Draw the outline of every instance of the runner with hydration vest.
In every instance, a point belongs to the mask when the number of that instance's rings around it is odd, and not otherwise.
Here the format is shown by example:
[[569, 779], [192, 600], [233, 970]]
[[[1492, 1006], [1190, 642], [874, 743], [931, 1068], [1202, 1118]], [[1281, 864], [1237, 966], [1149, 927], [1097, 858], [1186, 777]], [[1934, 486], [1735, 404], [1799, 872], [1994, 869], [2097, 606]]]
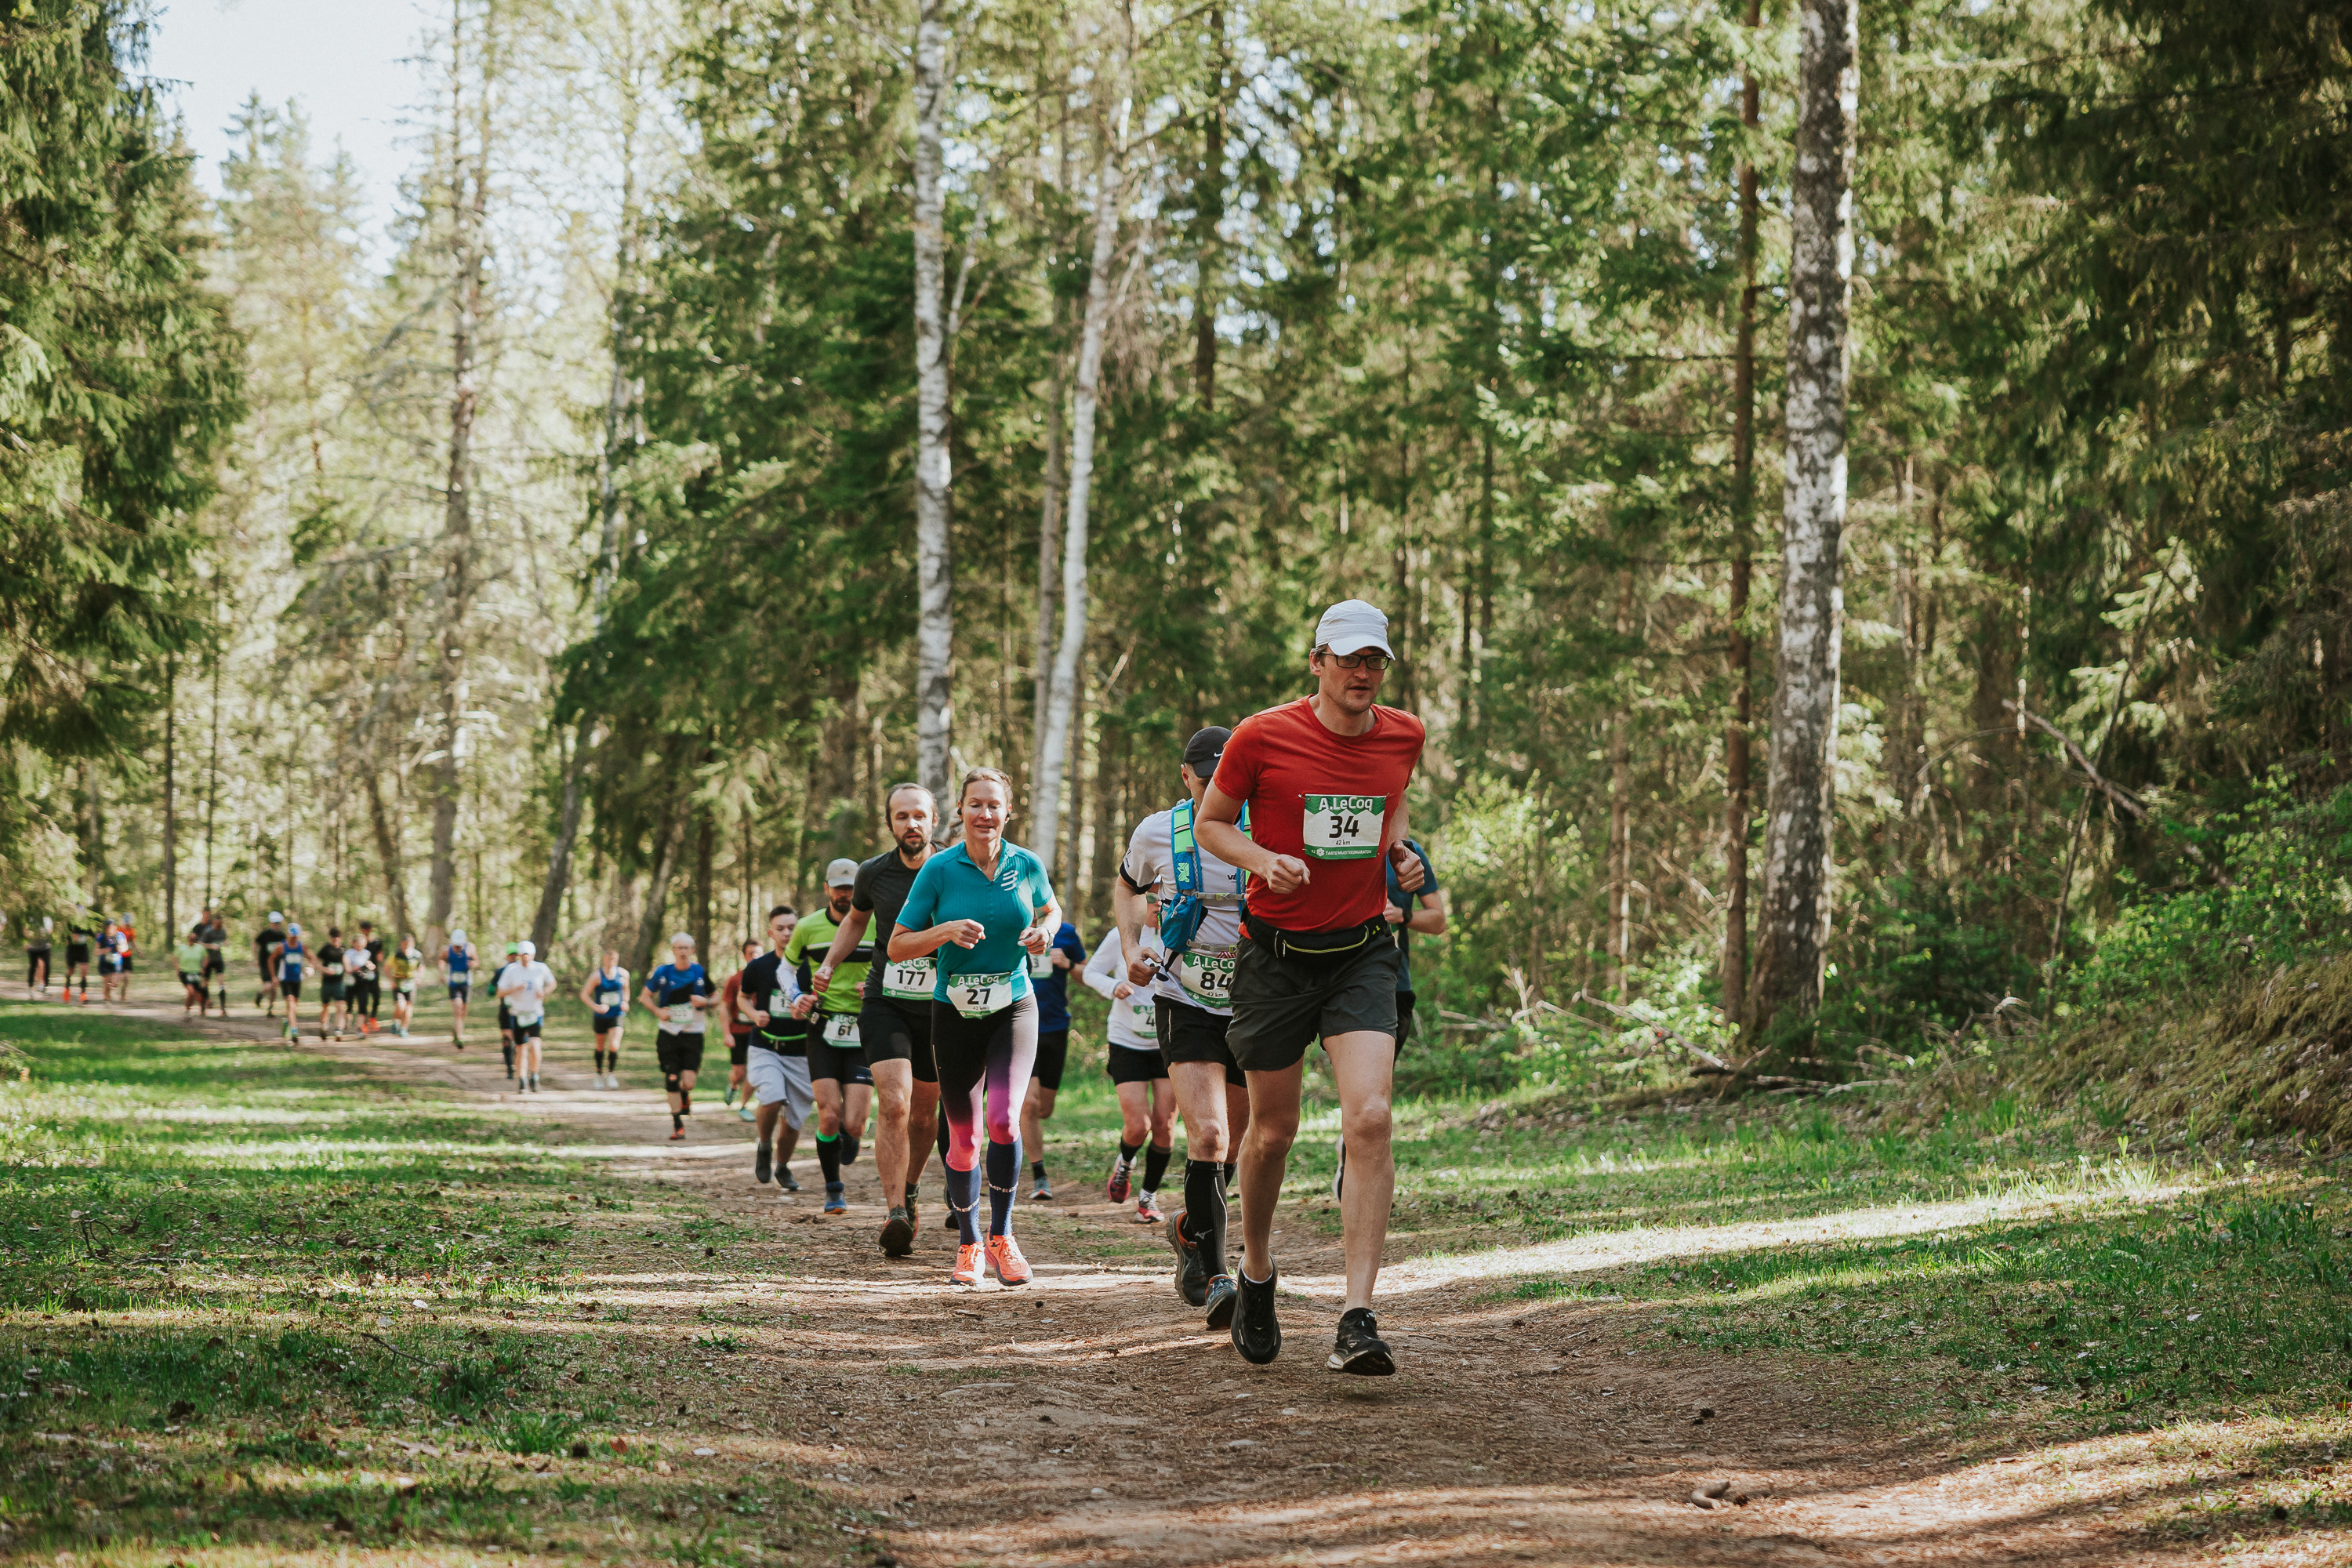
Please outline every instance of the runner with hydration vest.
[[1230, 1331], [1237, 1351], [1251, 1363], [1269, 1363], [1280, 1352], [1271, 1226], [1297, 1126], [1304, 1053], [1319, 1037], [1328, 1056], [1350, 1167], [1341, 1205], [1346, 1289], [1329, 1369], [1358, 1374], [1391, 1374], [1395, 1363], [1370, 1309], [1394, 1194], [1390, 1106], [1395, 1057], [1397, 950], [1388, 926], [1385, 862], [1394, 859], [1401, 890], [1413, 893], [1424, 879], [1421, 861], [1403, 847], [1411, 831], [1406, 794], [1427, 733], [1418, 718], [1376, 701], [1392, 653], [1382, 612], [1358, 599], [1333, 605], [1319, 620], [1309, 658], [1315, 694], [1245, 719], [1227, 743], [1197, 814], [1200, 847], [1250, 874], [1243, 943], [1234, 973], [1229, 1047], [1248, 1078], [1253, 1122], [1240, 1156], [1244, 1258]]
[[[1036, 1054], [1037, 1013], [1025, 955], [1045, 952], [1061, 924], [1061, 910], [1038, 857], [1003, 838], [1012, 810], [1010, 779], [997, 769], [975, 768], [965, 773], [956, 799], [962, 841], [929, 856], [918, 872], [887, 940], [887, 957], [895, 963], [928, 955], [935, 959], [931, 1037], [949, 1135], [947, 1179], [960, 1240], [952, 1280], [970, 1287], [981, 1283], [983, 1267], [975, 1214], [983, 1169], [991, 1205], [986, 1256], [1004, 1286], [1026, 1284], [1033, 1275], [1010, 1230], [1020, 1168], [1018, 1136], [1022, 1105]], [[984, 1118], [988, 1143], [983, 1160], [976, 1137]]]
[[[1251, 1122], [1248, 1085], [1229, 1042], [1232, 987], [1239, 955], [1244, 876], [1236, 867], [1205, 850], [1198, 841], [1198, 809], [1233, 732], [1214, 725], [1199, 731], [1187, 742], [1178, 773], [1187, 798], [1140, 821], [1134, 830], [1112, 894], [1129, 979], [1152, 987], [1156, 1001], [1155, 1030], [1185, 1123], [1187, 1141], [1183, 1206], [1168, 1219], [1166, 1232], [1177, 1263], [1176, 1288], [1187, 1304], [1204, 1310], [1208, 1327], [1224, 1330], [1231, 1322], [1236, 1289], [1227, 1269], [1227, 1194], [1235, 1150]], [[1145, 952], [1139, 938], [1147, 896], [1157, 896], [1160, 956]]]

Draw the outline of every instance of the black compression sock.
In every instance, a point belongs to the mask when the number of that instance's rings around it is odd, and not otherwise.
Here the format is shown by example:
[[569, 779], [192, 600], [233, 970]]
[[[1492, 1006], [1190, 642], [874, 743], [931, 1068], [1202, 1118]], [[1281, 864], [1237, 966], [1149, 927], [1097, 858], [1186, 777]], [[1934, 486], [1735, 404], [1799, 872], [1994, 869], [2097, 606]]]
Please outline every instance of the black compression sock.
[[1139, 1144], [1129, 1144], [1122, 1142], [1118, 1144], [1119, 1163], [1123, 1165], [1131, 1164], [1136, 1153], [1143, 1146]]
[[1210, 1276], [1227, 1272], [1224, 1255], [1227, 1217], [1226, 1203], [1218, 1162], [1187, 1159], [1184, 1173], [1186, 1213], [1183, 1224], [1185, 1232], [1198, 1247]]
[[690, 1090], [680, 1089], [681, 1112], [685, 1115], [691, 1116], [691, 1106]]
[[985, 1162], [990, 1213], [989, 1235], [1006, 1236], [1014, 1197], [1014, 1185], [1020, 1163], [1018, 1142], [999, 1143], [992, 1140], [987, 1145]]
[[820, 1132], [816, 1139], [818, 1157], [824, 1179], [829, 1185], [841, 1182], [839, 1134], [829, 1135]]
[[860, 1147], [857, 1134], [845, 1131], [841, 1135], [842, 1151], [841, 1155], [843, 1164], [855, 1163]]
[[1172, 1148], [1154, 1145], [1147, 1151], [1145, 1160], [1145, 1172], [1141, 1186], [1143, 1193], [1157, 1194], [1171, 1159]]
[[672, 1110], [674, 1131], [682, 1130], [683, 1117], [677, 1110]]
[[1045, 1163], [1041, 1161], [1034, 1161], [1032, 1166], [1034, 1179], [1039, 1183], [1044, 1183], [1048, 1178]]

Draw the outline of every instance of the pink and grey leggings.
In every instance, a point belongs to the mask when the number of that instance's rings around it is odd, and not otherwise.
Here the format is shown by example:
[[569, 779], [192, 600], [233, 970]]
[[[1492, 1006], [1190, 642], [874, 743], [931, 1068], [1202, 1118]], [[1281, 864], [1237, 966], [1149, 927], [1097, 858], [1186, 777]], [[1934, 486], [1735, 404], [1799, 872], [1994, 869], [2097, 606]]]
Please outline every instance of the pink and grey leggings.
[[945, 1160], [950, 1206], [955, 1210], [961, 1241], [977, 1242], [976, 1209], [981, 1165], [977, 1131], [984, 1116], [988, 1136], [984, 1170], [989, 1191], [991, 1236], [1007, 1234], [1020, 1165], [1019, 1132], [1022, 1106], [1037, 1052], [1038, 1016], [1034, 996], [1024, 996], [1007, 1008], [982, 1017], [967, 1018], [945, 1003], [933, 1001], [931, 1037], [948, 1134]]

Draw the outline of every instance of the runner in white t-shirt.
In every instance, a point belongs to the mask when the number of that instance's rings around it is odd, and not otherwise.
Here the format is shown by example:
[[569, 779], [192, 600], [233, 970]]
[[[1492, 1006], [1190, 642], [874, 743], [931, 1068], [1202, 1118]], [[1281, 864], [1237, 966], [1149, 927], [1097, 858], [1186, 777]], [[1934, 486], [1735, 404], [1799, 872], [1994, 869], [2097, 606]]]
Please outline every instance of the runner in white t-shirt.
[[[1157, 1224], [1166, 1219], [1158, 1205], [1158, 1189], [1171, 1158], [1176, 1102], [1155, 1029], [1156, 1005], [1151, 985], [1131, 980], [1117, 929], [1105, 935], [1081, 973], [1085, 984], [1109, 1000], [1108, 1071], [1114, 1083], [1122, 1119], [1118, 1152], [1105, 1185], [1108, 1198], [1124, 1204], [1130, 1189], [1132, 1164], [1139, 1151], [1147, 1154], [1137, 1216], [1141, 1223]], [[1156, 934], [1147, 929], [1141, 934], [1147, 952], [1160, 954]]]
[[[1112, 891], [1129, 979], [1152, 985], [1157, 1006], [1154, 1028], [1186, 1126], [1185, 1203], [1168, 1222], [1167, 1235], [1177, 1259], [1177, 1289], [1187, 1304], [1204, 1308], [1209, 1328], [1229, 1327], [1236, 1290], [1226, 1268], [1226, 1199], [1236, 1150], [1249, 1125], [1249, 1092], [1226, 1038], [1231, 1021], [1230, 990], [1242, 939], [1240, 919], [1244, 879], [1240, 870], [1197, 845], [1193, 818], [1232, 731], [1211, 725], [1188, 741], [1179, 770], [1186, 798], [1143, 819], [1135, 828]], [[1142, 942], [1148, 899], [1158, 907], [1159, 952]], [[1171, 943], [1182, 949], [1171, 963], [1164, 952]]]
[[517, 1058], [515, 1075], [519, 1091], [539, 1092], [546, 998], [553, 993], [557, 983], [550, 967], [537, 961], [535, 944], [528, 941], [518, 943], [516, 958], [501, 970], [495, 984], [499, 1000], [511, 1016]]

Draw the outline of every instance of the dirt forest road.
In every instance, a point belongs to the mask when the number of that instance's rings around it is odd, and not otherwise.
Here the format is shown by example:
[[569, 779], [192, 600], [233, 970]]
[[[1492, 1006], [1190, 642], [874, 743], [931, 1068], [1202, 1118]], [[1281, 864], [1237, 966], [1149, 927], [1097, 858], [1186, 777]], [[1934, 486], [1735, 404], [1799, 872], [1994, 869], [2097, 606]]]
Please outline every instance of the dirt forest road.
[[[1296, 1217], [1279, 1226], [1286, 1353], [1269, 1368], [1251, 1369], [1175, 1297], [1164, 1245], [1065, 1164], [1060, 1201], [1022, 1206], [1015, 1221], [1038, 1278], [1025, 1289], [951, 1287], [936, 1161], [924, 1178], [922, 1227], [911, 1259], [885, 1259], [875, 1240], [882, 1215], [870, 1156], [849, 1167], [850, 1215], [825, 1219], [807, 1145], [794, 1165], [807, 1190], [796, 1197], [751, 1181], [750, 1129], [717, 1103], [720, 1077], [709, 1078], [687, 1141], [669, 1144], [657, 1098], [645, 1089], [595, 1090], [571, 1062], [549, 1064], [542, 1095], [509, 1095], [492, 1036], [459, 1055], [439, 1036], [299, 1047], [360, 1065], [388, 1086], [417, 1085], [549, 1123], [564, 1148], [763, 1238], [730, 1250], [718, 1272], [682, 1273], [678, 1244], [616, 1215], [573, 1250], [597, 1301], [679, 1344], [720, 1310], [741, 1351], [708, 1373], [686, 1363], [656, 1432], [673, 1453], [698, 1440], [715, 1456], [783, 1464], [845, 1505], [886, 1516], [876, 1555], [907, 1564], [1768, 1563], [2137, 1563], [2200, 1555], [2127, 1531], [2100, 1510], [2095, 1491], [2046, 1483], [2031, 1454], [1973, 1461], [1885, 1436], [1853, 1372], [1635, 1347], [1627, 1310], [1603, 1301], [1528, 1301], [1426, 1258], [1378, 1304], [1400, 1368], [1391, 1379], [1341, 1378], [1323, 1367], [1339, 1302], [1337, 1242]], [[1691, 1494], [1716, 1481], [1748, 1501], [1704, 1510]], [[242, 1019], [205, 1028], [253, 1037], [266, 1027]]]

